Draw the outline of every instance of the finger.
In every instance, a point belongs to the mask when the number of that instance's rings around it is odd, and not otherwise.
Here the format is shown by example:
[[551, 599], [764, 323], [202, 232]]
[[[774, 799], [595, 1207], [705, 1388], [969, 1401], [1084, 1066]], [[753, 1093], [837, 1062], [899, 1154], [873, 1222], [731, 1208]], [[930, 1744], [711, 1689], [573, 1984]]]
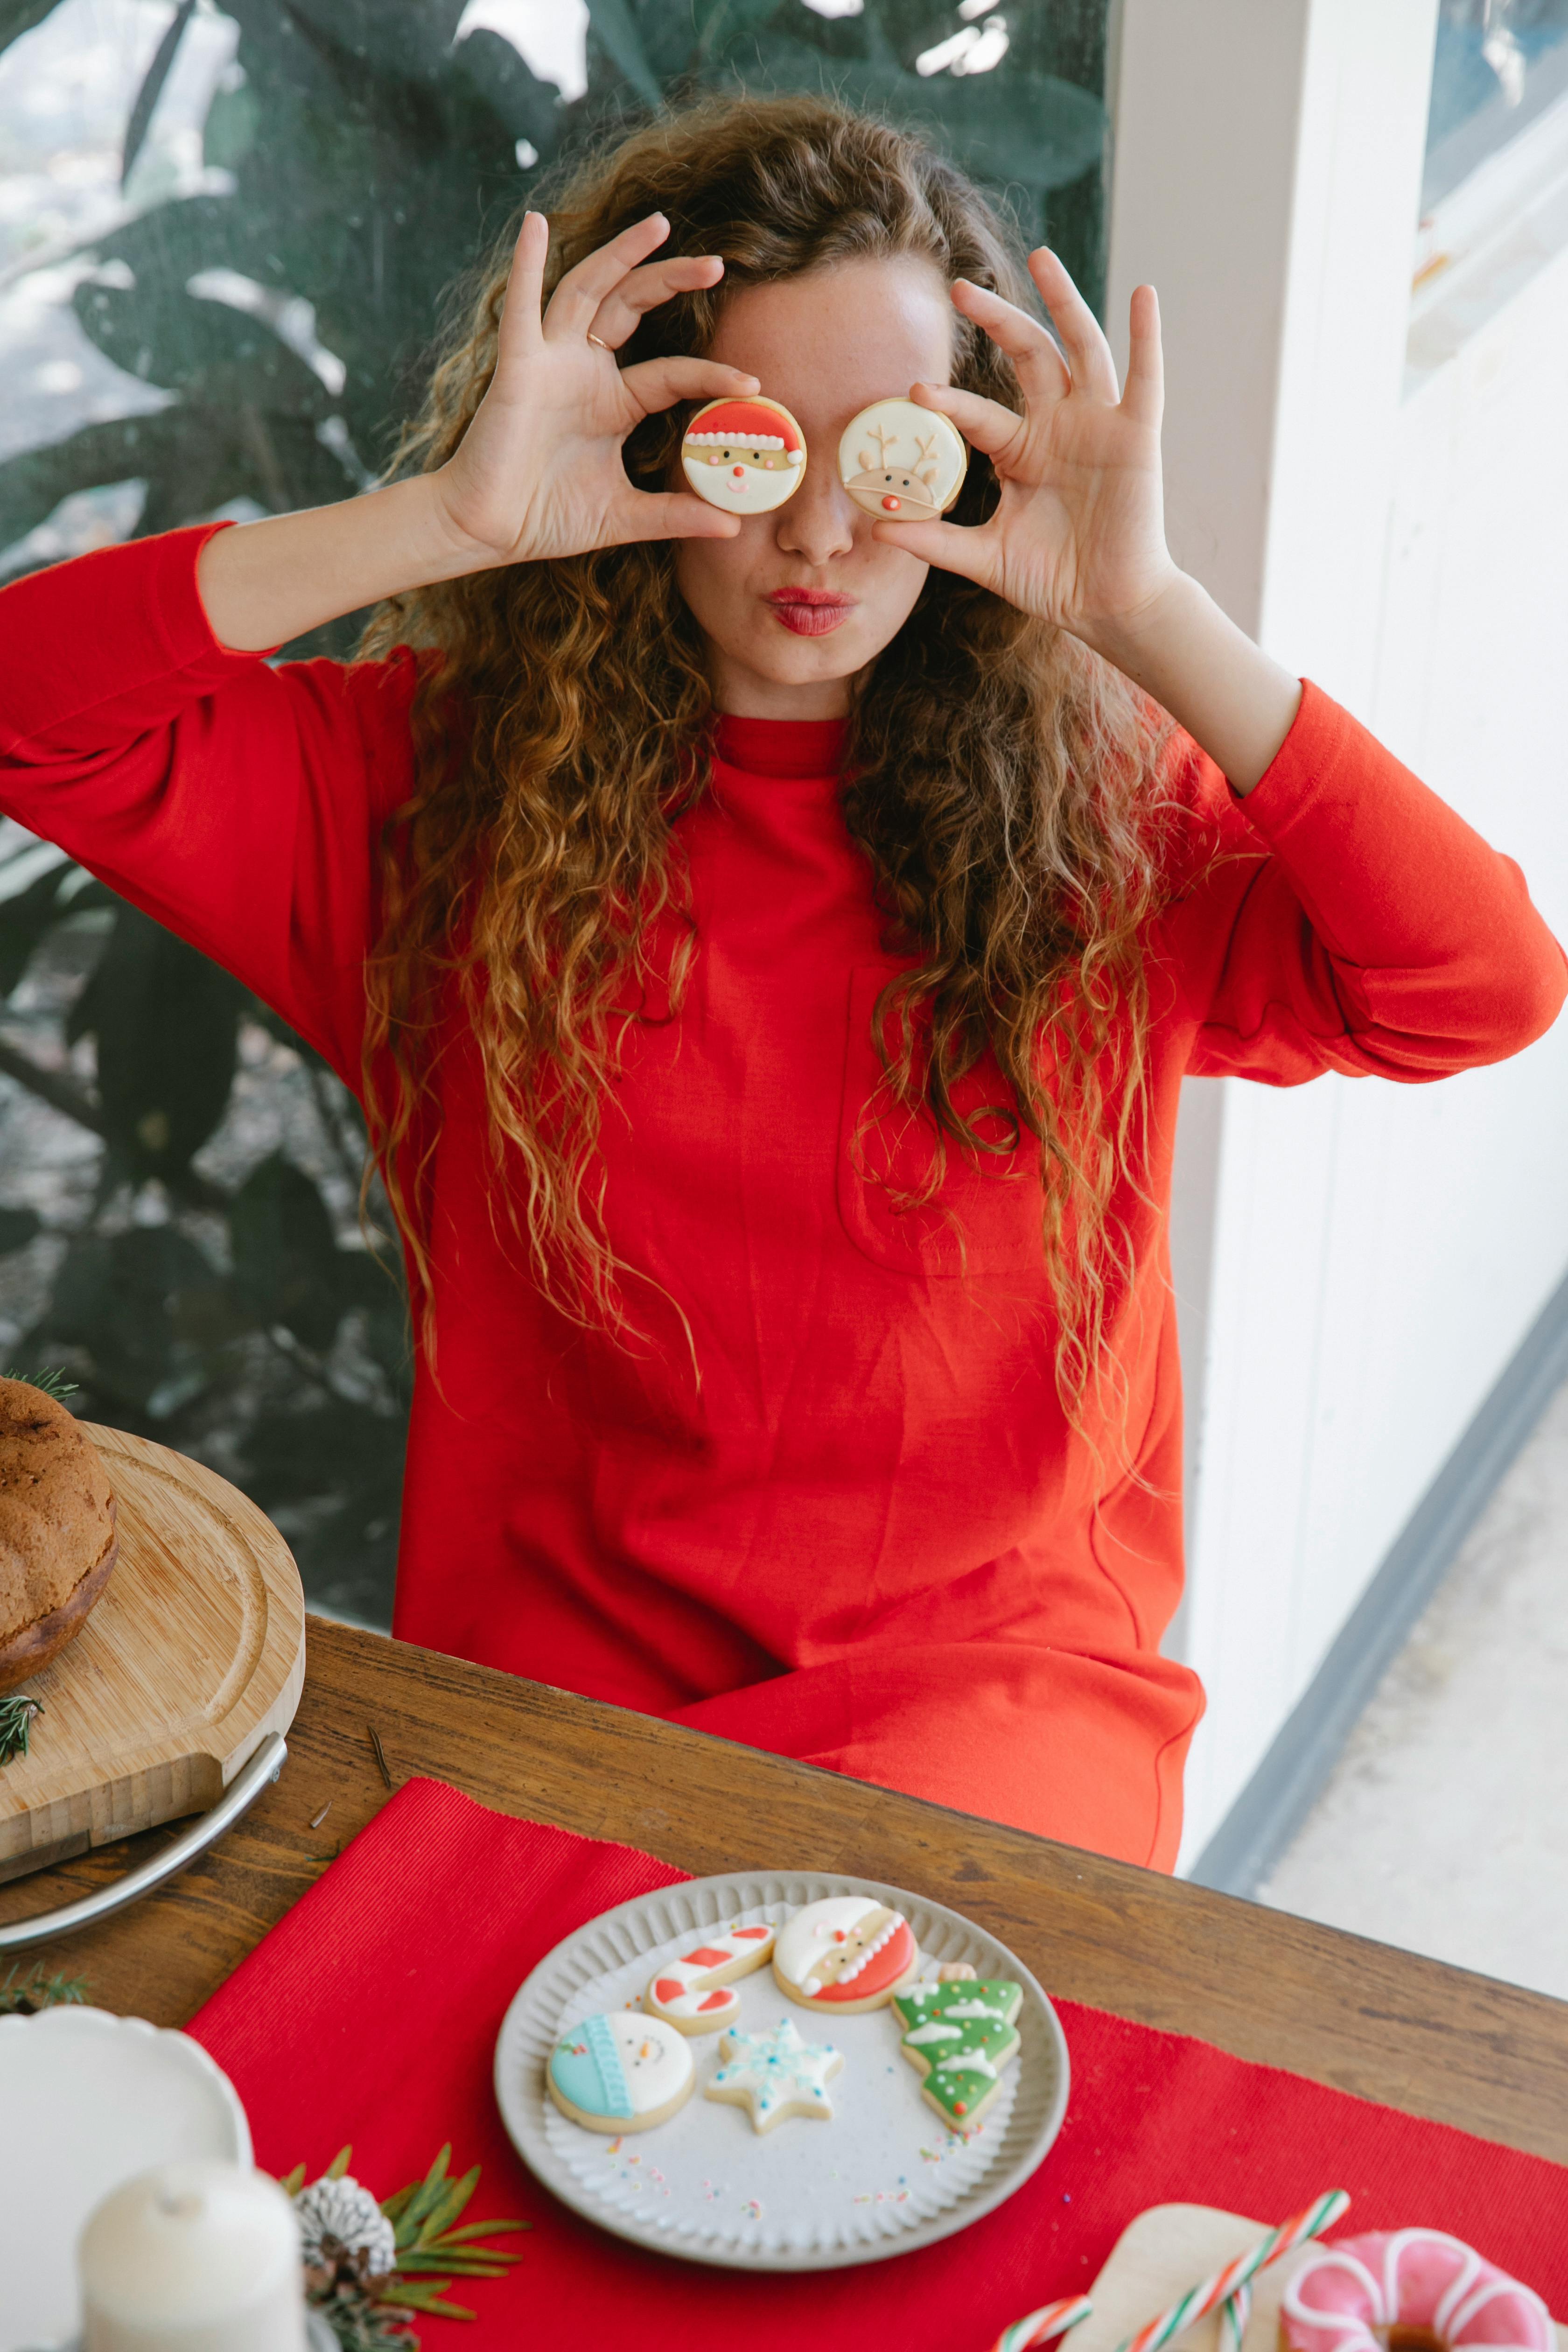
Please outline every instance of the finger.
[[543, 315], [543, 331], [548, 340], [585, 335], [601, 303], [630, 272], [643, 263], [668, 234], [668, 221], [660, 214], [655, 214], [628, 228], [587, 257], [562, 278]]
[[595, 339], [614, 351], [629, 338], [646, 313], [681, 292], [699, 290], [716, 284], [723, 274], [723, 262], [717, 255], [663, 260], [632, 271], [601, 304], [588, 330]]
[[1048, 247], [1038, 248], [1028, 257], [1029, 272], [1047, 308], [1067, 353], [1075, 384], [1110, 403], [1118, 402], [1120, 391], [1113, 357], [1100, 326], [1063, 263]]
[[504, 297], [498, 344], [498, 362], [539, 340], [543, 272], [548, 253], [549, 226], [543, 214], [527, 211], [516, 243]]
[[994, 587], [999, 572], [1000, 555], [995, 537], [988, 527], [964, 529], [942, 521], [895, 523], [879, 520], [873, 523], [871, 536], [891, 546], [896, 546], [928, 564], [961, 575], [984, 587]]
[[731, 539], [740, 534], [740, 518], [719, 510], [689, 493], [635, 492], [629, 487], [626, 499], [617, 501], [609, 517], [611, 544], [682, 539]]
[[1158, 428], [1163, 415], [1163, 381], [1161, 326], [1157, 293], [1151, 284], [1134, 289], [1130, 309], [1130, 357], [1122, 404], [1136, 422]]
[[951, 299], [962, 314], [974, 321], [1012, 362], [1026, 399], [1033, 405], [1053, 406], [1068, 395], [1072, 382], [1062, 356], [1045, 327], [1003, 298], [961, 278], [953, 283]]
[[952, 386], [918, 383], [911, 387], [910, 397], [918, 404], [948, 415], [972, 446], [1004, 466], [1008, 450], [1022, 443], [1026, 428], [1026, 419], [999, 403]]
[[623, 370], [621, 382], [646, 415], [667, 409], [680, 400], [709, 401], [719, 398], [742, 396], [758, 389], [759, 378], [728, 365], [688, 356], [673, 356], [641, 362]]

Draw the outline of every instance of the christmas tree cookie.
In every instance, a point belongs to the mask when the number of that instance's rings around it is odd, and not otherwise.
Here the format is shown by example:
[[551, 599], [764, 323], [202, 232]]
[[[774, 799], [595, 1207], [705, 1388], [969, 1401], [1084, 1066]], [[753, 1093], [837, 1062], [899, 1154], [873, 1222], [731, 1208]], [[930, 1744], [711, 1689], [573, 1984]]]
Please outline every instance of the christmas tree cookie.
[[1015, 1981], [971, 1979], [917, 1985], [894, 1997], [890, 2005], [903, 2029], [901, 2049], [923, 2076], [922, 2095], [956, 2131], [969, 2132], [999, 2093], [1003, 2070], [1020, 2046], [1014, 2024], [1022, 1999], [1022, 1988]]

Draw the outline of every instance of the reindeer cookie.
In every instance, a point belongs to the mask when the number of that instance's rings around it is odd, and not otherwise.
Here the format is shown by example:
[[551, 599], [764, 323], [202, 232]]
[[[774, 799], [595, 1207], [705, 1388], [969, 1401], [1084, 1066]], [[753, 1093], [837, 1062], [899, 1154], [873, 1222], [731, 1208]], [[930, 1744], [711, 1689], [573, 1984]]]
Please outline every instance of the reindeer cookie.
[[838, 451], [839, 477], [850, 499], [865, 511], [879, 519], [930, 521], [946, 512], [957, 497], [967, 471], [968, 448], [958, 430], [946, 417], [896, 396], [873, 403], [851, 420], [841, 437]]

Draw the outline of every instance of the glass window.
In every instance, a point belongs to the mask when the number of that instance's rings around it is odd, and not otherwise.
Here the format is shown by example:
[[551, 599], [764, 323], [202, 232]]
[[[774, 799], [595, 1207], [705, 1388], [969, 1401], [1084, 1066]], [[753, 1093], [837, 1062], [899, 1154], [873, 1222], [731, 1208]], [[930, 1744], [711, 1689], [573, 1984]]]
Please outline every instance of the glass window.
[[[443, 291], [550, 167], [626, 113], [695, 87], [821, 88], [922, 123], [1013, 208], [1031, 243], [1049, 234], [1096, 299], [1102, 277], [1105, 0], [0, 0], [0, 579], [96, 546], [221, 513], [245, 518], [353, 495], [385, 460], [399, 415], [413, 404]], [[79, 1383], [77, 1409], [184, 1448], [237, 1481], [275, 1517], [297, 1550], [313, 1603], [383, 1625], [388, 1621], [409, 1364], [400, 1294], [363, 1245], [356, 1212], [363, 1133], [352, 1098], [268, 1010], [60, 855], [10, 825], [0, 834], [0, 1349], [18, 1370], [63, 1365]], [[347, 651], [356, 629], [346, 622], [290, 650]]]
[[1424, 212], [1440, 203], [1496, 151], [1508, 143], [1568, 90], [1568, 0], [1440, 0], [1423, 194]]

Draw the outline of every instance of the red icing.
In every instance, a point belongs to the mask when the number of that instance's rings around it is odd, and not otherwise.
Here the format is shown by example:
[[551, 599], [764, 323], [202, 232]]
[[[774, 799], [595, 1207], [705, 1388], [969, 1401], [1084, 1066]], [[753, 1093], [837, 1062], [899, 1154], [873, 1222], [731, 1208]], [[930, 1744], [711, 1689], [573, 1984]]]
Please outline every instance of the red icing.
[[655, 1998], [666, 2001], [678, 1998], [686, 1989], [679, 1981], [669, 1978], [661, 1978], [656, 1980], [653, 1990]]
[[881, 501], [883, 508], [890, 512], [898, 510], [901, 502], [896, 495], [885, 495]]
[[703, 1946], [682, 1957], [683, 1965], [710, 1967], [724, 1965], [733, 1958], [732, 1954]]
[[736, 1997], [725, 1988], [717, 1988], [708, 1994], [699, 2005], [700, 2012], [723, 2008], [732, 2003]]
[[738, 445], [763, 436], [782, 439], [786, 449], [802, 447], [801, 436], [793, 419], [780, 411], [752, 401], [742, 399], [720, 402], [695, 415], [688, 430], [731, 435]]
[[900, 1921], [898, 1931], [860, 1972], [845, 1983], [827, 1983], [815, 1998], [821, 2004], [863, 2000], [890, 1987], [905, 1974], [917, 1956], [914, 1939], [907, 1922]]
[[968, 2112], [967, 2104], [961, 2101], [954, 2101], [953, 2105], [953, 2113], [957, 2116], [963, 2116]]
[[773, 1931], [765, 1927], [747, 1927], [735, 1929], [733, 1933], [736, 1938], [760, 1939], [768, 1936]]

